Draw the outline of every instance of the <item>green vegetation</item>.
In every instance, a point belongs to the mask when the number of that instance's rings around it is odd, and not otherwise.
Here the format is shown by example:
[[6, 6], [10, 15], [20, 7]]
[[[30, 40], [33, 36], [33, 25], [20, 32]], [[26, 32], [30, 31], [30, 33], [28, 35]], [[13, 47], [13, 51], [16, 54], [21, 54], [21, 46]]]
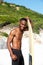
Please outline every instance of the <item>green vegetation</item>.
[[0, 35], [3, 36], [8, 37], [8, 34], [4, 32], [0, 32]]
[[[42, 28], [43, 30], [43, 15], [38, 13], [26, 8], [27, 7], [17, 5], [15, 4], [8, 3], [4, 2], [5, 3], [1, 3], [0, 6], [0, 28], [2, 24], [8, 22], [13, 23], [17, 25], [18, 25], [19, 21], [18, 23], [18, 20], [23, 17], [29, 16], [33, 22], [33, 31], [35, 32], [39, 32], [39, 29]], [[18, 8], [17, 9], [17, 7], [18, 7]]]

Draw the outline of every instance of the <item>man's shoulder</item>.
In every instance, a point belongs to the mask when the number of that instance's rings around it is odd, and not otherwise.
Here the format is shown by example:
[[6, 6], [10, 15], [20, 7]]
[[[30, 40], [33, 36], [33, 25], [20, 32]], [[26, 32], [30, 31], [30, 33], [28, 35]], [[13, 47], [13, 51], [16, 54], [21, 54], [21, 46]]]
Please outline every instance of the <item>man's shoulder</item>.
[[19, 28], [17, 27], [11, 30], [12, 35], [13, 34], [17, 32]]

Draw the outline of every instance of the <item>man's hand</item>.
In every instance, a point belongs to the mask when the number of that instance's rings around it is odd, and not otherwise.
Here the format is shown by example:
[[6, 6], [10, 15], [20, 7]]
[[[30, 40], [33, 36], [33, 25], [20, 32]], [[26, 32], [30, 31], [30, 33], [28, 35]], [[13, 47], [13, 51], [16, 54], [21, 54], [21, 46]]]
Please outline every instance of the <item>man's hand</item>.
[[29, 20], [31, 24], [31, 25], [33, 29], [33, 24], [31, 19], [29, 19], [31, 18], [27, 16], [26, 18], [28, 22], [28, 20]]
[[14, 54], [12, 54], [11, 57], [13, 60], [17, 60], [17, 56]]

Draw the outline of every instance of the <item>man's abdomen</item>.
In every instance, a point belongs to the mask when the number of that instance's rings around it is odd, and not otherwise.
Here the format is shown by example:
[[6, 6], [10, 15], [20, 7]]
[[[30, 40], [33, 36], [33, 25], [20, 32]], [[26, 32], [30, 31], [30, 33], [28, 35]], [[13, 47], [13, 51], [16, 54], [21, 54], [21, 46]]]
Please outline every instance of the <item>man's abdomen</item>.
[[19, 42], [15, 42], [17, 43], [12, 43], [12, 47], [13, 49], [17, 49], [20, 50], [21, 48], [21, 43]]

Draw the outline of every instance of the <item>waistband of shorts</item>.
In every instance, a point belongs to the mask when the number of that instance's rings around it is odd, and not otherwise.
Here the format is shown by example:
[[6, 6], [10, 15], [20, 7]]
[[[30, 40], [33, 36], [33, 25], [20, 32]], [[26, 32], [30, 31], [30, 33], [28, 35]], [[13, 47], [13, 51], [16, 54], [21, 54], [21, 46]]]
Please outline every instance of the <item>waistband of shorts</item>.
[[21, 48], [20, 50], [18, 49], [16, 49], [10, 48], [15, 51], [21, 52]]

